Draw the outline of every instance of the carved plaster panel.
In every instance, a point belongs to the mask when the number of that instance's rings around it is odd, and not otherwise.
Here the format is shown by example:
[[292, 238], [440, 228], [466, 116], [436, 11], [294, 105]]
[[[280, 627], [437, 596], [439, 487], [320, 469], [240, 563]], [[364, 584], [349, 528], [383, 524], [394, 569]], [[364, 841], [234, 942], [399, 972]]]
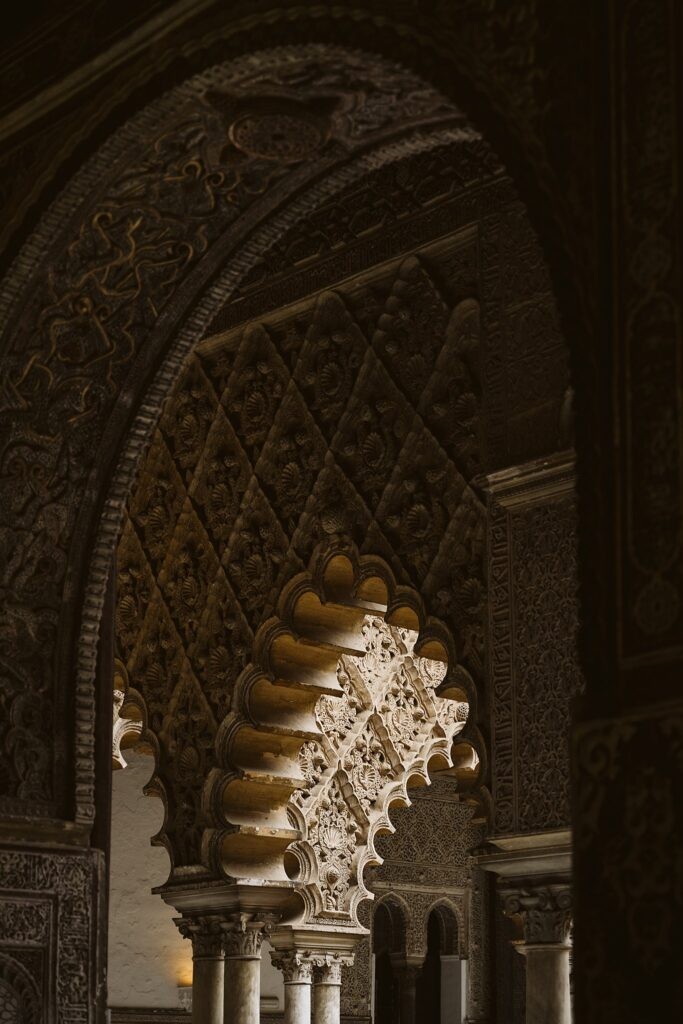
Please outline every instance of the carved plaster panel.
[[98, 997], [96, 976], [98, 960], [96, 932], [102, 889], [102, 864], [98, 853], [27, 853], [5, 849], [0, 851], [0, 877], [4, 886], [0, 901], [0, 1008], [14, 1007], [15, 1016], [7, 1018], [13, 1024], [81, 1024], [92, 1019], [92, 1011]]
[[569, 824], [569, 734], [571, 701], [583, 686], [577, 651], [578, 606], [577, 585], [576, 516], [571, 459], [549, 466], [520, 467], [493, 480], [489, 512], [489, 569], [492, 691], [492, 766], [495, 831], [499, 833], [548, 830]]
[[[328, 916], [356, 921], [358, 904], [369, 892], [363, 878], [366, 865], [382, 862], [374, 839], [379, 830], [394, 830], [387, 812], [392, 803], [408, 799], [406, 785], [412, 775], [429, 783], [428, 763], [437, 757], [442, 769], [451, 763], [450, 752], [454, 739], [466, 724], [468, 704], [441, 698], [434, 693], [446, 674], [446, 666], [412, 653], [418, 633], [408, 629], [392, 626], [377, 617], [368, 617], [362, 628], [363, 655], [343, 655], [336, 673], [343, 682], [341, 697], [322, 699], [321, 739], [315, 761], [308, 743], [302, 750], [299, 763], [309, 785], [292, 796], [292, 820], [303, 836], [292, 848], [302, 866], [298, 878], [305, 886], [308, 918], [320, 921]], [[453, 706], [453, 712], [445, 713], [443, 705]]]
[[[440, 607], [446, 570], [459, 595], [447, 618], [458, 638], [458, 660], [476, 676], [483, 666], [483, 580], [484, 508], [467, 481], [478, 464], [480, 387], [478, 380], [479, 306], [473, 298], [453, 304], [449, 287], [441, 284], [435, 260], [452, 252], [440, 241], [436, 257], [398, 259], [337, 291], [325, 291], [264, 321], [230, 331], [207, 342], [192, 360], [159, 426], [128, 511], [118, 552], [117, 640], [132, 683], [147, 702], [147, 718], [161, 745], [157, 773], [167, 796], [167, 834], [176, 866], [200, 862], [200, 811], [182, 778], [182, 765], [206, 778], [216, 761], [211, 740], [231, 710], [232, 687], [251, 656], [256, 631], [272, 612], [283, 585], [308, 562], [315, 545], [343, 535], [386, 557], [401, 583], [424, 587]], [[397, 758], [405, 755], [418, 735], [426, 712], [410, 678], [397, 674], [375, 703]], [[354, 687], [353, 666], [342, 663], [338, 683], [351, 699], [320, 698], [319, 723], [333, 747], [343, 743], [363, 706]], [[374, 787], [361, 747], [385, 742], [370, 732], [353, 737], [358, 746], [345, 752], [349, 774]], [[307, 744], [301, 765], [307, 784], [314, 785], [328, 761], [328, 750]], [[452, 734], [459, 721], [452, 702], [441, 702], [440, 727]], [[444, 432], [444, 422], [462, 422], [462, 432]], [[390, 761], [372, 767], [389, 778]], [[409, 362], [418, 388], [404, 372]], [[470, 239], [455, 241], [456, 251]]]

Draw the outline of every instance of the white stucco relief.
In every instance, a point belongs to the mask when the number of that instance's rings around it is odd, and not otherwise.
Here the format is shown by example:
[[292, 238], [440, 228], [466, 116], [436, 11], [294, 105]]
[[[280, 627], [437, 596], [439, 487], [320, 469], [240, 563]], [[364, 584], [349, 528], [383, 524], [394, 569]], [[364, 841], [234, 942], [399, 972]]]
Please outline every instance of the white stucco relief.
[[343, 691], [343, 697], [320, 697], [315, 713], [323, 738], [304, 744], [298, 760], [307, 785], [293, 795], [290, 806], [292, 821], [305, 837], [290, 848], [292, 872], [303, 883], [307, 922], [357, 923], [357, 909], [362, 898], [372, 897], [363, 880], [364, 867], [382, 862], [374, 847], [374, 836], [383, 831], [393, 831], [389, 816], [390, 806], [409, 804], [408, 786], [429, 784], [429, 771], [449, 769], [453, 740], [467, 722], [468, 704], [439, 697], [434, 693], [446, 674], [446, 664], [413, 654], [417, 632], [389, 625], [380, 617], [368, 617], [363, 627], [365, 653], [361, 656], [343, 655], [338, 664], [337, 677]]

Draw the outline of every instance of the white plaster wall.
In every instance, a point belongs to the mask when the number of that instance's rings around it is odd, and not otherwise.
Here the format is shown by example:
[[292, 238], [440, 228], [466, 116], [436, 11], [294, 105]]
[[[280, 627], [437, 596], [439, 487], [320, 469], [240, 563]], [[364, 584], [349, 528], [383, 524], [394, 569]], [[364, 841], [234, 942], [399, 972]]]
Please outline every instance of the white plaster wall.
[[[110, 882], [108, 975], [109, 1005], [113, 1007], [178, 1008], [178, 985], [190, 985], [192, 978], [191, 944], [182, 938], [173, 923], [174, 912], [150, 888], [165, 883], [169, 870], [168, 857], [164, 849], [150, 846], [150, 839], [160, 828], [163, 818], [163, 806], [157, 798], [144, 796], [143, 788], [152, 774], [152, 757], [128, 749], [125, 755], [129, 766], [113, 773]], [[271, 964], [268, 945], [264, 942], [261, 975], [262, 1010], [282, 1010], [284, 988], [281, 974]]]
[[282, 973], [272, 965], [270, 954], [270, 945], [264, 941], [262, 949], [261, 976], [261, 987], [262, 1011], [276, 1012], [284, 1010], [284, 983]]
[[151, 757], [132, 751], [126, 751], [127, 768], [113, 772], [110, 883], [108, 975], [109, 1006], [121, 1007], [178, 1008], [178, 984], [191, 985], [192, 974], [191, 945], [181, 937], [172, 920], [174, 913], [150, 888], [165, 883], [169, 872], [168, 856], [164, 849], [150, 846], [150, 839], [159, 829], [163, 820], [163, 806], [158, 798], [144, 796], [142, 789], [151, 776], [153, 761]]

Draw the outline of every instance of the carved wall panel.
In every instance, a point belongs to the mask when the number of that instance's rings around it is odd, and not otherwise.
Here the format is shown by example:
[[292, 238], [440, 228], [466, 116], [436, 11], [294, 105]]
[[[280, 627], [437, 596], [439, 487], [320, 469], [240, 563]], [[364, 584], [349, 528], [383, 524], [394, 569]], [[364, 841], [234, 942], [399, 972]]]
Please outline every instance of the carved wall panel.
[[[470, 995], [470, 1013], [475, 1015], [484, 1008], [477, 1003], [478, 989], [476, 974], [481, 971], [485, 1000], [490, 999], [491, 980], [487, 973], [491, 951], [488, 947], [488, 922], [481, 916], [487, 912], [487, 907], [473, 907], [474, 900], [469, 852], [483, 841], [484, 827], [472, 821], [472, 809], [458, 799], [457, 788], [452, 779], [437, 776], [427, 790], [411, 791], [411, 807], [392, 809], [391, 821], [396, 830], [391, 835], [379, 836], [375, 845], [384, 863], [366, 872], [367, 883], [376, 900], [387, 899], [396, 901], [405, 927], [404, 952], [419, 959], [427, 953], [427, 926], [430, 913], [436, 905], [445, 905], [457, 920], [459, 956], [468, 958], [468, 976], [475, 981], [475, 996]], [[355, 963], [348, 971], [342, 987], [342, 1001], [345, 1012], [362, 1017], [370, 1014], [370, 940], [366, 938], [357, 947]], [[368, 927], [377, 906], [377, 902], [365, 904], [361, 912]]]
[[[78, 601], [63, 598], [81, 592], [85, 554], [92, 541], [94, 495], [105, 492], [122, 435], [123, 419], [106, 434], [105, 425], [121, 393], [124, 405], [137, 404], [148, 383], [149, 370], [209, 272], [238, 241], [239, 232], [225, 236], [250, 206], [274, 204], [283, 193], [299, 190], [317, 169], [330, 169], [360, 146], [392, 135], [399, 108], [415, 126], [426, 120], [463, 123], [456, 110], [414, 78], [382, 64], [378, 74], [357, 58], [315, 49], [280, 54], [264, 78], [263, 63], [250, 59], [215, 68], [169, 93], [117, 133], [71, 183], [39, 231], [2, 295], [3, 319], [23, 313], [4, 343], [2, 523], [6, 565], [2, 639], [8, 671], [6, 682], [18, 739], [33, 756], [18, 761], [7, 776], [6, 811], [63, 812], [71, 800], [62, 783], [69, 773], [57, 771], [49, 737], [69, 709], [68, 688], [55, 680], [73, 676], [73, 647]], [[77, 813], [86, 823], [92, 820], [92, 728], [85, 712], [92, 704], [93, 643], [85, 644], [80, 665], [79, 802]], [[99, 618], [108, 555], [92, 580], [94, 621]], [[28, 711], [29, 692], [45, 713], [34, 719]], [[138, 456], [146, 433], [140, 422], [134, 445]], [[352, 81], [359, 74], [365, 85], [357, 96]], [[151, 398], [157, 412], [164, 390]], [[169, 369], [168, 382], [178, 370], [177, 359]], [[347, 167], [344, 183], [354, 178]], [[240, 270], [250, 267], [245, 254]], [[280, 137], [290, 145], [273, 144]]]
[[680, 220], [678, 204], [680, 145], [680, 60], [672, 40], [680, 37], [680, 12], [671, 0], [654, 9], [642, 0], [634, 0], [619, 12], [619, 37], [622, 41], [616, 61], [622, 88], [619, 103], [618, 179], [623, 201], [613, 235], [620, 255], [616, 271], [620, 310], [617, 355], [629, 386], [624, 403], [624, 442], [621, 449], [621, 470], [629, 488], [618, 492], [623, 557], [622, 598], [625, 613], [620, 629], [620, 654], [628, 661], [658, 649], [675, 648], [680, 667], [683, 651], [683, 547], [681, 543], [683, 428], [683, 408], [679, 391], [683, 368], [679, 283], [681, 275]]
[[94, 1020], [94, 1009], [102, 995], [96, 991], [97, 965], [99, 955], [97, 928], [104, 924], [100, 919], [104, 874], [101, 854], [94, 852], [22, 852], [5, 848], [0, 853], [0, 876], [3, 886], [0, 902], [0, 1014], [14, 1007], [14, 1015], [6, 1019], [34, 1024], [88, 1024]]
[[[399, 578], [433, 596], [434, 610], [447, 609], [463, 666], [481, 678], [483, 659], [483, 506], [467, 482], [480, 464], [479, 304], [471, 298], [452, 306], [448, 291], [437, 282], [439, 263], [411, 256], [374, 270], [369, 279], [355, 282], [208, 341], [189, 364], [157, 430], [128, 511], [119, 548], [117, 613], [119, 645], [132, 684], [147, 701], [148, 720], [162, 743], [159, 770], [169, 809], [168, 829], [178, 833], [173, 808], [188, 808], [188, 797], [178, 776], [181, 761], [206, 776], [214, 763], [212, 740], [230, 708], [233, 685], [250, 657], [256, 631], [272, 611], [284, 582], [307, 563], [316, 544], [350, 532], [364, 549], [384, 554]], [[198, 829], [184, 816], [182, 830], [186, 849], [176, 864], [199, 862]], [[183, 720], [198, 734], [192, 756], [185, 748]], [[165, 669], [153, 654], [161, 640]], [[446, 599], [447, 586], [458, 587], [456, 600]], [[412, 365], [412, 385], [403, 368]], [[454, 419], [461, 431], [445, 428]]]
[[522, 468], [496, 479], [490, 501], [489, 566], [492, 693], [492, 784], [496, 834], [564, 828], [569, 826], [569, 733], [571, 700], [582, 687], [576, 644], [578, 621], [576, 551], [576, 522], [571, 470], [560, 463], [554, 466]]
[[[670, 879], [676, 875], [683, 836], [683, 818], [677, 793], [683, 773], [683, 710], [680, 704], [670, 706], [664, 718], [655, 713], [629, 716], [615, 722], [606, 719], [579, 727], [574, 750], [578, 790], [578, 824], [575, 841], [579, 863], [576, 882], [581, 887], [593, 873], [597, 876], [604, 901], [599, 912], [587, 906], [576, 911], [574, 963], [578, 980], [577, 1011], [594, 1014], [604, 1013], [606, 1020], [616, 1020], [619, 1015], [631, 1021], [648, 1014], [652, 999], [676, 1008], [683, 1001], [683, 980], [670, 974], [677, 943], [676, 937], [682, 902], [680, 889], [672, 889]], [[616, 974], [611, 964], [613, 957], [628, 961], [633, 955], [641, 970], [625, 977]], [[606, 949], [601, 945], [606, 926], [602, 914], [611, 922], [620, 921], [619, 931], [613, 931], [613, 945]]]
[[298, 755], [306, 786], [292, 796], [291, 821], [300, 828], [302, 838], [289, 849], [302, 865], [298, 878], [305, 886], [308, 920], [341, 919], [344, 915], [357, 922], [358, 902], [369, 894], [364, 878], [365, 870], [380, 857], [376, 844], [380, 833], [389, 826], [389, 808], [407, 797], [406, 782], [412, 777], [429, 781], [428, 766], [432, 760], [450, 765], [452, 744], [465, 727], [468, 715], [468, 703], [441, 699], [436, 692], [446, 673], [446, 665], [415, 654], [416, 631], [393, 627], [379, 618], [368, 617], [362, 627], [364, 654], [343, 656], [336, 672], [343, 694], [338, 697], [320, 697], [316, 714], [322, 735], [320, 742], [308, 741]]

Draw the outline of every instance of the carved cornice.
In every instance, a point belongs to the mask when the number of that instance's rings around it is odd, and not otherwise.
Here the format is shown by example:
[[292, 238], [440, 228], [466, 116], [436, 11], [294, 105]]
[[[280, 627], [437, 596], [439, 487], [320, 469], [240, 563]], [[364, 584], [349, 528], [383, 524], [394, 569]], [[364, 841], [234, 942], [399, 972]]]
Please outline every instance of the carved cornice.
[[534, 877], [563, 876], [570, 873], [572, 848], [571, 833], [567, 828], [558, 831], [506, 837], [493, 837], [488, 841], [486, 850], [479, 853], [476, 858], [477, 864], [485, 870], [502, 877]]
[[508, 509], [513, 509], [554, 500], [574, 492], [576, 484], [575, 454], [573, 450], [567, 450], [552, 456], [509, 467], [494, 473], [478, 478], [476, 483], [493, 497], [497, 503]]
[[526, 946], [545, 945], [557, 945], [568, 946], [572, 922], [572, 891], [569, 883], [550, 883], [546, 885], [530, 886], [523, 883], [519, 888], [500, 890], [505, 914], [516, 921], [522, 932], [521, 943]]

